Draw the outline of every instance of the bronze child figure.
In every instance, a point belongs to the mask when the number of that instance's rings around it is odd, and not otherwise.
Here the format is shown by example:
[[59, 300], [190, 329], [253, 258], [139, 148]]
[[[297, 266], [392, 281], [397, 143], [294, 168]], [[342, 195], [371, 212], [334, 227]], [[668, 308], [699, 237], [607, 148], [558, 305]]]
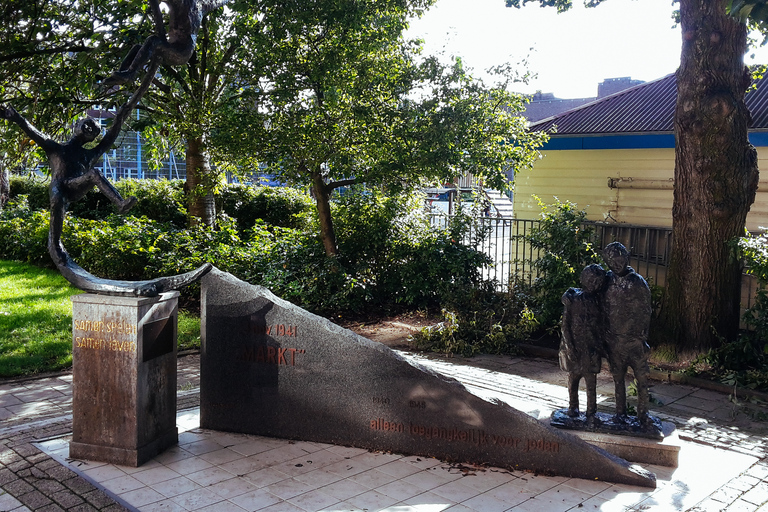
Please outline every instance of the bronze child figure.
[[139, 70], [148, 62], [155, 61], [160, 65], [175, 66], [186, 64], [191, 57], [195, 49], [197, 35], [201, 26], [203, 18], [210, 12], [228, 3], [231, 0], [161, 0], [167, 5], [169, 19], [167, 33], [164, 23], [158, 0], [149, 0], [150, 6], [154, 20], [156, 33], [147, 38], [142, 45], [135, 45], [122, 62], [119, 69], [104, 81], [104, 85], [121, 85], [132, 81]]
[[651, 318], [651, 292], [644, 278], [635, 272], [629, 265], [629, 252], [620, 242], [613, 242], [604, 249], [603, 257], [610, 269], [607, 275], [607, 283], [603, 296], [603, 305], [605, 317], [605, 340], [607, 355], [615, 385], [616, 412], [615, 421], [621, 422], [626, 421], [626, 389], [625, 380], [627, 369], [632, 368], [637, 383], [638, 397], [637, 418], [641, 425], [649, 424], [648, 407], [649, 403], [648, 382], [650, 371], [648, 364], [649, 346], [647, 342]]
[[97, 145], [91, 149], [84, 146], [95, 140], [102, 130], [93, 118], [80, 119], [75, 124], [71, 138], [64, 143], [60, 143], [38, 130], [14, 109], [10, 107], [0, 106], [0, 116], [18, 125], [25, 134], [44, 150], [48, 159], [51, 174], [50, 195], [50, 203], [51, 213], [48, 246], [49, 252], [57, 266], [66, 265], [71, 261], [61, 242], [61, 237], [65, 215], [68, 205], [80, 199], [95, 186], [113, 203], [117, 206], [120, 213], [126, 213], [135, 203], [136, 197], [124, 199], [109, 181], [94, 166], [104, 153], [111, 148], [119, 133], [126, 116], [121, 111], [116, 117], [110, 129]]
[[568, 372], [569, 405], [567, 413], [570, 417], [579, 417], [579, 382], [583, 378], [586, 384], [587, 394], [586, 419], [589, 424], [596, 422], [596, 376], [600, 371], [603, 352], [601, 294], [606, 281], [606, 272], [600, 265], [592, 264], [583, 269], [580, 278], [582, 288], [569, 288], [562, 297], [564, 308], [559, 355], [561, 369]]

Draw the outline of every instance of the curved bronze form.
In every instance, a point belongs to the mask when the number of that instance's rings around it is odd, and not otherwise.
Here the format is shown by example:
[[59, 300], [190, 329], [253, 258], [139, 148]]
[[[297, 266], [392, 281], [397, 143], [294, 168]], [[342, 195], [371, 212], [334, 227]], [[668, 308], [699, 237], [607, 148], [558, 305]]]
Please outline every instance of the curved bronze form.
[[12, 107], [0, 106], [0, 117], [15, 123], [37, 144], [44, 150], [48, 158], [51, 173], [50, 196], [50, 208], [51, 212], [48, 242], [49, 253], [60, 272], [71, 284], [80, 289], [98, 294], [132, 296], [154, 296], [165, 291], [180, 288], [198, 279], [210, 270], [211, 264], [204, 265], [194, 271], [179, 275], [147, 281], [119, 281], [102, 279], [90, 274], [72, 260], [62, 244], [61, 237], [65, 215], [69, 204], [80, 199], [95, 186], [124, 214], [137, 202], [135, 196], [124, 200], [114, 186], [93, 166], [115, 142], [124, 122], [143, 94], [147, 91], [160, 64], [152, 61], [140, 87], [120, 109], [107, 133], [95, 147], [89, 149], [84, 145], [95, 140], [101, 131], [98, 125], [92, 118], [81, 119], [75, 124], [72, 137], [66, 142], [60, 143], [36, 129]]

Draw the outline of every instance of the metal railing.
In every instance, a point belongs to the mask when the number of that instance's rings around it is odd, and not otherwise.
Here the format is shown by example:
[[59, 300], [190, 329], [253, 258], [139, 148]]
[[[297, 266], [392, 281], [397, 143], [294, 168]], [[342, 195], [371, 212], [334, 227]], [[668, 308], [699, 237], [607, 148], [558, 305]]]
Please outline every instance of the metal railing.
[[[490, 267], [483, 269], [483, 276], [487, 279], [496, 281], [499, 291], [509, 291], [511, 283], [518, 282], [532, 284], [538, 275], [534, 262], [540, 257], [540, 251], [531, 244], [528, 238], [539, 225], [541, 221], [531, 220], [487, 217], [473, 218], [470, 230], [464, 241], [489, 257], [493, 263]], [[615, 241], [620, 241], [630, 252], [630, 264], [642, 275], [652, 283], [662, 286], [666, 285], [666, 271], [671, 248], [671, 229], [654, 227], [586, 222], [585, 226], [594, 229], [592, 240], [596, 251]], [[432, 215], [432, 226], [445, 228], [450, 220], [446, 215]]]
[[[481, 271], [485, 279], [494, 281], [499, 291], [509, 292], [516, 282], [532, 284], [539, 275], [534, 263], [540, 257], [540, 250], [532, 246], [528, 238], [541, 221], [503, 218], [481, 217], [473, 219], [470, 230], [463, 242], [487, 255], [493, 263]], [[585, 222], [584, 226], [593, 229], [592, 242], [597, 252], [613, 241], [619, 241], [630, 251], [630, 265], [651, 284], [666, 288], [667, 282], [667, 271], [672, 248], [672, 229], [668, 228], [592, 222]], [[742, 313], [751, 306], [759, 286], [756, 277], [744, 274], [742, 281], [741, 304]], [[446, 215], [436, 214], [431, 217], [433, 227], [447, 227], [449, 220]]]

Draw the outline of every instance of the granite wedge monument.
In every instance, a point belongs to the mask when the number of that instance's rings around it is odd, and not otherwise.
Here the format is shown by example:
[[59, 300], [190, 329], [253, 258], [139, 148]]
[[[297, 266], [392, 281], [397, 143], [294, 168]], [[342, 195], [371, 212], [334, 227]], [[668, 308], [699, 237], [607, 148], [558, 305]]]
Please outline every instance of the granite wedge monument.
[[389, 348], [359, 336], [279, 298], [263, 287], [251, 285], [215, 268], [202, 278], [201, 423], [202, 428], [335, 444], [439, 458], [448, 461], [484, 464], [505, 468], [655, 487], [655, 475], [499, 402], [488, 401], [474, 395], [455, 380], [415, 364]]

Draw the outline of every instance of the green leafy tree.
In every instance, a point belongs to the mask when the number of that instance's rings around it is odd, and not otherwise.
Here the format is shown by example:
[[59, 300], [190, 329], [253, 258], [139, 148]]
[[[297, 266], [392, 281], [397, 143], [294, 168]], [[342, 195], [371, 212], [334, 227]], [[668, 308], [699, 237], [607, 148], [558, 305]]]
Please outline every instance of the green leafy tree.
[[[116, 50], [113, 46], [134, 29], [130, 14], [141, 13], [143, 8], [141, 0], [130, 0], [118, 3], [101, 0], [0, 0], [0, 12], [3, 22], [0, 26], [0, 104], [12, 105], [46, 133], [59, 134], [62, 138], [74, 119], [95, 103], [92, 99], [101, 73], [106, 66], [112, 66], [110, 53]], [[7, 183], [9, 170], [34, 167], [45, 156], [37, 152], [32, 142], [13, 127], [4, 124], [0, 129], [0, 204], [3, 196], [3, 184]]]
[[293, 0], [261, 10], [261, 20], [271, 37], [255, 82], [242, 83], [238, 94], [241, 101], [227, 113], [235, 120], [223, 123], [217, 143], [268, 164], [271, 171], [284, 181], [310, 187], [317, 207], [321, 236], [327, 256], [338, 254], [330, 197], [336, 189], [362, 183], [396, 189], [428, 179], [444, 182], [466, 172], [483, 177], [491, 184], [504, 189], [507, 169], [529, 165], [537, 155], [535, 148], [543, 141], [541, 135], [526, 133], [524, 120], [516, 114], [522, 109], [523, 99], [506, 91], [504, 84], [491, 88], [472, 78], [459, 60], [446, 67], [433, 58], [421, 59], [419, 43], [402, 39], [407, 19], [432, 3], [425, 0], [389, 0], [378, 2], [343, 0], [314, 4]]
[[[747, 24], [751, 23], [765, 32], [767, 14], [766, 0], [679, 0], [679, 16], [683, 41], [680, 67], [677, 72], [677, 102], [674, 121], [676, 139], [675, 184], [673, 208], [673, 244], [668, 279], [669, 287], [663, 303], [662, 317], [672, 342], [680, 349], [703, 351], [718, 345], [722, 339], [735, 339], [739, 323], [741, 264], [730, 243], [743, 233], [747, 214], [754, 200], [758, 181], [757, 154], [749, 142], [747, 129], [750, 117], [744, 99], [752, 77], [742, 61], [747, 49]], [[517, 7], [531, 1], [565, 10], [571, 6], [571, 0], [507, 0], [507, 5]], [[590, 0], [585, 4], [592, 7], [603, 0]]]

